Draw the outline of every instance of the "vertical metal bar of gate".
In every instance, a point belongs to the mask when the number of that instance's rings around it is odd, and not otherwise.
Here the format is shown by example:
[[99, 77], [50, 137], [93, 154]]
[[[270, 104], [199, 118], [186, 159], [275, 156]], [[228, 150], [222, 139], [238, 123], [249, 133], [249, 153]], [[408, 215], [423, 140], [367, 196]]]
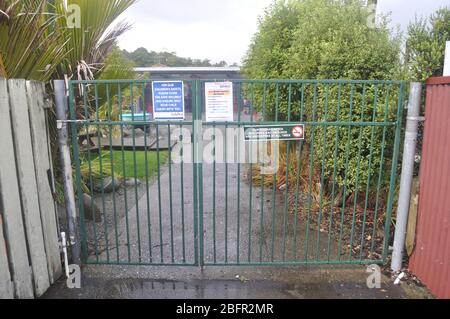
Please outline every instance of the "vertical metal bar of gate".
[[196, 213], [197, 215], [198, 230], [196, 229], [199, 239], [195, 241], [199, 246], [199, 252], [196, 257], [200, 266], [203, 267], [204, 263], [204, 242], [203, 219], [203, 188], [202, 165], [203, 160], [202, 147], [202, 133], [203, 135], [202, 126], [202, 111], [201, 100], [202, 87], [200, 81], [196, 80], [194, 83], [195, 91], [195, 105], [194, 103], [195, 114], [193, 114], [194, 140], [194, 156], [193, 158], [195, 167], [194, 186], [196, 194], [195, 198], [198, 200]]
[[192, 85], [193, 94], [192, 99], [192, 149], [193, 157], [192, 155], [193, 165], [193, 187], [194, 209], [194, 251], [195, 265], [199, 266], [202, 262], [202, 258], [199, 258], [199, 247], [201, 248], [202, 240], [200, 235], [199, 237], [199, 222], [200, 216], [198, 207], [199, 201], [198, 194], [199, 196], [198, 183], [198, 165], [196, 159], [198, 150], [197, 149], [197, 139], [198, 129], [197, 125], [198, 103], [198, 98], [199, 92], [198, 85], [198, 81], [194, 81]]

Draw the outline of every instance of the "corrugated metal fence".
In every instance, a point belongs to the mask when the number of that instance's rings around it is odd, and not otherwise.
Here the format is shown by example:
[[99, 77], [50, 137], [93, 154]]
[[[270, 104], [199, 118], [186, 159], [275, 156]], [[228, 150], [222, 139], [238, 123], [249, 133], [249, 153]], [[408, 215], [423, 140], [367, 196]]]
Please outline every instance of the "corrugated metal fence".
[[61, 274], [61, 262], [58, 241], [56, 210], [50, 186], [52, 169], [49, 150], [44, 87], [42, 83], [19, 80], [7, 80], [0, 78], [0, 242], [0, 298], [31, 298], [41, 296]]
[[449, 232], [450, 224], [450, 100], [450, 77], [440, 77], [427, 80], [427, 89], [425, 115], [426, 116], [422, 154], [422, 160], [420, 172], [420, 185], [419, 212], [416, 233], [416, 243], [414, 252], [410, 260], [410, 268], [438, 298], [450, 298], [450, 236]]

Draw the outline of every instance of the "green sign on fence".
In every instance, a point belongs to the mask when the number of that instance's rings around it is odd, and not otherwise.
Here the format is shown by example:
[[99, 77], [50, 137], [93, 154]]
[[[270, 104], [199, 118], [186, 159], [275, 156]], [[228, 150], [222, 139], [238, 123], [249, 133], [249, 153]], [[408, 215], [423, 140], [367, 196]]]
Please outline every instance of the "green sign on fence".
[[245, 136], [245, 141], [277, 140], [282, 140], [286, 141], [293, 140], [303, 140], [305, 131], [304, 128], [304, 124], [295, 123], [291, 124], [258, 125], [244, 126]]

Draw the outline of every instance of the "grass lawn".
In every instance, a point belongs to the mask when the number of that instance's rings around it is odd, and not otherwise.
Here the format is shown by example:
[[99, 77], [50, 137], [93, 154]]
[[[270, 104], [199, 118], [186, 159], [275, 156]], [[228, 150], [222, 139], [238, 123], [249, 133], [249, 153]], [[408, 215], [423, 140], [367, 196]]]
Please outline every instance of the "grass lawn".
[[[145, 151], [135, 151], [137, 152], [129, 151], [113, 151], [114, 165], [114, 172], [119, 174], [120, 176], [124, 176], [123, 169], [123, 161], [125, 164], [125, 169], [126, 177], [135, 177], [134, 172], [135, 162], [134, 157], [136, 160], [136, 177], [140, 179], [145, 179], [146, 175]], [[147, 162], [148, 176], [150, 177], [157, 174], [158, 169], [157, 154], [156, 150], [151, 152], [147, 152]], [[168, 157], [168, 151], [160, 151], [159, 154], [160, 162], [160, 166], [166, 164]]]
[[[156, 151], [151, 151], [147, 152], [147, 168], [145, 161], [145, 151], [125, 151], [123, 152], [119, 150], [117, 151], [112, 151], [114, 171], [114, 175], [118, 177], [123, 177], [130, 178], [135, 177], [139, 179], [145, 179], [146, 175], [146, 167], [148, 170], [148, 178], [156, 174], [158, 170], [157, 153]], [[110, 152], [106, 152], [102, 151], [102, 157], [103, 175], [111, 175], [111, 164]], [[159, 151], [160, 166], [167, 164], [168, 155], [168, 151]], [[99, 167], [99, 160], [98, 155], [91, 155], [91, 166]], [[136, 176], [134, 171], [136, 166]], [[125, 174], [123, 172], [125, 166]]]

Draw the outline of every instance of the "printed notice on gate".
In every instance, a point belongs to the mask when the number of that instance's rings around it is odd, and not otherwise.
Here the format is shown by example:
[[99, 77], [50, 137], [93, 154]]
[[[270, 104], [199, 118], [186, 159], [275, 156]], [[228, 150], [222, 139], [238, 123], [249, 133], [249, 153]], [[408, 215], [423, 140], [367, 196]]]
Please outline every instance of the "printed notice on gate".
[[286, 124], [279, 123], [281, 124], [263, 125], [244, 125], [244, 141], [258, 141], [273, 140], [290, 141], [303, 140], [305, 137], [305, 128], [304, 124], [300, 123], [284, 123]]
[[225, 121], [233, 122], [233, 82], [206, 82], [205, 85], [205, 96], [206, 118], [206, 122], [227, 122]]
[[153, 99], [154, 119], [157, 120], [185, 120], [184, 90], [183, 81], [153, 81], [152, 84]]

